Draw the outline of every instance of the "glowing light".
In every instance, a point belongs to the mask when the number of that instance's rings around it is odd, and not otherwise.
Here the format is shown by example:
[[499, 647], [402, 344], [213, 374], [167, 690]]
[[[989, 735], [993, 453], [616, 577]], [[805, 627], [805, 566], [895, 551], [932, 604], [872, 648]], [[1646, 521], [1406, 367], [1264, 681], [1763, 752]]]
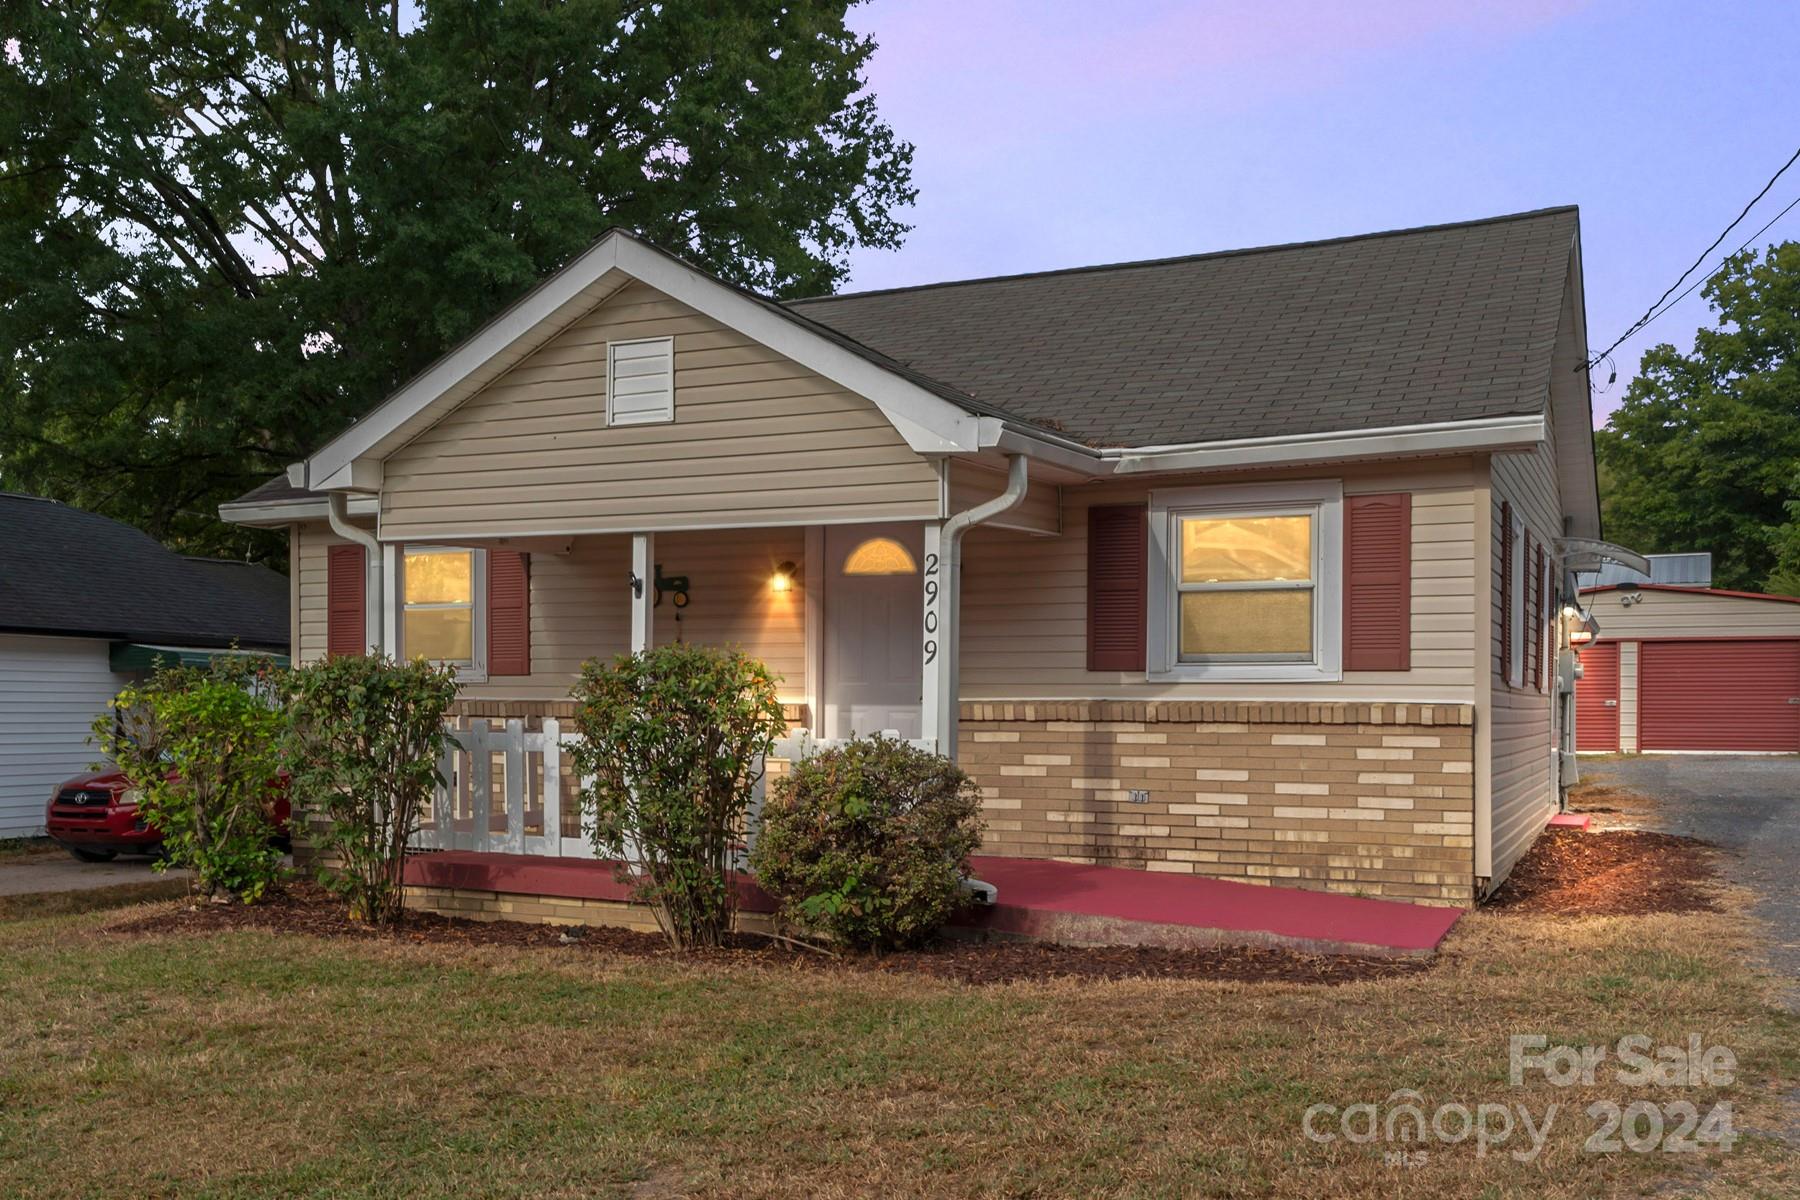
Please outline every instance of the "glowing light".
[[791, 561], [784, 561], [778, 565], [770, 583], [771, 589], [778, 593], [784, 593], [792, 589], [796, 568], [795, 564]]
[[914, 574], [917, 570], [916, 562], [906, 547], [892, 538], [877, 537], [866, 540], [854, 548], [846, 560], [843, 573], [848, 576], [872, 576]]

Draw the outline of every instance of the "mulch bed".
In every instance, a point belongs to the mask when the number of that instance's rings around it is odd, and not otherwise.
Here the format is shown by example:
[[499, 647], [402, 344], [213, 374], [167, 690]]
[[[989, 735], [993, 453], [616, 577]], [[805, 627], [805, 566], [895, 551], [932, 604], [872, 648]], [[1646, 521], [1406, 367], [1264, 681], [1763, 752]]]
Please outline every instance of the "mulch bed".
[[1713, 890], [1715, 849], [1703, 841], [1668, 834], [1636, 830], [1587, 831], [1555, 828], [1546, 830], [1489, 901], [1491, 907], [1521, 912], [1579, 915], [1629, 915], [1717, 910]]
[[[746, 934], [726, 948], [685, 956], [681, 961], [822, 971], [903, 973], [979, 985], [1056, 978], [1107, 980], [1138, 978], [1331, 984], [1417, 973], [1431, 967], [1423, 960], [1311, 955], [1273, 948], [1230, 947], [1184, 950], [1148, 947], [1077, 948], [1030, 942], [947, 940], [931, 949], [874, 956], [822, 954]], [[107, 932], [117, 935], [202, 934], [239, 929], [257, 929], [377, 943], [534, 947], [561, 954], [597, 954], [644, 959], [674, 959], [661, 936], [602, 926], [571, 929], [507, 921], [481, 922], [410, 911], [394, 929], [379, 930], [347, 920], [343, 905], [314, 885], [295, 883], [257, 906], [198, 904], [163, 910], [110, 925]]]

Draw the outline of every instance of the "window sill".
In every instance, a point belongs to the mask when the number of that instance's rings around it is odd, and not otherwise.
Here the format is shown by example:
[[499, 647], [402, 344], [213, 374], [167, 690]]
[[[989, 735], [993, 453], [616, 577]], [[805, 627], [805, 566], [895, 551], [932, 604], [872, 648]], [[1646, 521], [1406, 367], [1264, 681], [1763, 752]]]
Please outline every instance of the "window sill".
[[1247, 664], [1214, 665], [1191, 663], [1181, 663], [1168, 668], [1147, 672], [1147, 681], [1154, 683], [1225, 683], [1306, 682], [1334, 683], [1342, 681], [1342, 670], [1322, 667], [1315, 663]]

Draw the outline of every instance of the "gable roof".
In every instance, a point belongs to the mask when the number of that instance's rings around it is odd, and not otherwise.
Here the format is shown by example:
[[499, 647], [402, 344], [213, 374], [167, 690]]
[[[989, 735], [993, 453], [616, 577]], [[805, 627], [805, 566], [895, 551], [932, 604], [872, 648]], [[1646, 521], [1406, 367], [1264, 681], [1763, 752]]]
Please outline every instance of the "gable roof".
[[[997, 446], [1056, 456], [1079, 474], [1458, 450], [1514, 451], [1542, 440], [1564, 291], [1578, 287], [1578, 211], [1570, 206], [1464, 222], [1286, 245], [799, 300], [781, 304], [715, 278], [617, 228], [450, 351], [294, 470], [221, 508], [227, 519], [268, 523], [334, 489], [379, 490], [380, 458], [500, 375], [632, 278], [649, 283], [874, 401], [917, 452], [957, 453]], [[1169, 452], [1203, 447], [1182, 462]]]
[[263, 566], [179, 555], [132, 526], [39, 497], [0, 492], [0, 631], [82, 636], [211, 648], [238, 644], [246, 648], [286, 650], [289, 640], [289, 584], [286, 578]]
[[1577, 229], [1577, 210], [1563, 207], [1480, 220], [1322, 241], [792, 301], [789, 309], [1000, 410], [1099, 446], [1159, 446], [1480, 419], [1545, 411], [1551, 357]]

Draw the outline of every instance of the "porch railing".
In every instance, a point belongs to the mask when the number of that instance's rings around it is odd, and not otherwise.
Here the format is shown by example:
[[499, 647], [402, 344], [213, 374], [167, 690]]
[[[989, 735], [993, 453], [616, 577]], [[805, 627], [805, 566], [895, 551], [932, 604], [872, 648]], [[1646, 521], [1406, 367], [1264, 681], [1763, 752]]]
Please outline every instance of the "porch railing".
[[[443, 780], [412, 844], [417, 848], [593, 858], [590, 830], [579, 805], [580, 784], [563, 749], [580, 739], [574, 732], [564, 732], [556, 718], [544, 718], [541, 729], [527, 730], [522, 719], [513, 718], [498, 724], [482, 719], [470, 720], [466, 728], [450, 727], [448, 743], [438, 766]], [[777, 742], [755, 787], [747, 816], [744, 853], [754, 844], [767, 785], [772, 774], [843, 740], [815, 738], [802, 732]], [[932, 743], [914, 739], [911, 744], [929, 749]]]

